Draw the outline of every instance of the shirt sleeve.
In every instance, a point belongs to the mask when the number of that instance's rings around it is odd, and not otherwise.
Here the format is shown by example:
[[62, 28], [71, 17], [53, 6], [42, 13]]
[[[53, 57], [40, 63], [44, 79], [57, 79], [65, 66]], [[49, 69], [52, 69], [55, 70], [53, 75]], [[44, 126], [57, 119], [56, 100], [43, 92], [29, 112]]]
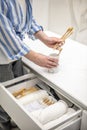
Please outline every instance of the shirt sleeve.
[[35, 40], [36, 39], [34, 35], [35, 33], [41, 30], [43, 31], [43, 27], [36, 23], [35, 19], [34, 19], [32, 15], [32, 21], [30, 29], [28, 33], [29, 38], [32, 38], [30, 39]]
[[0, 14], [0, 45], [1, 43], [0, 47], [7, 56], [9, 58], [12, 60], [14, 60], [19, 59], [30, 51], [30, 49], [21, 39], [16, 33], [13, 26], [12, 26], [11, 22], [6, 16], [1, 13]]

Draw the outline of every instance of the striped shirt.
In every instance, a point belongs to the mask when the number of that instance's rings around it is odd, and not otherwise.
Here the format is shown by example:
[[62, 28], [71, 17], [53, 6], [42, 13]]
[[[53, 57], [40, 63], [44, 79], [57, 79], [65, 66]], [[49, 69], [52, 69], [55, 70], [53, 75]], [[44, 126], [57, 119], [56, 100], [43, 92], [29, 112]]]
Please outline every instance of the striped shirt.
[[[32, 15], [32, 8], [29, 0], [25, 0], [25, 3], [26, 9], [24, 14], [23, 6], [21, 6], [19, 0], [0, 0], [0, 58], [1, 56], [0, 61], [2, 57], [4, 57], [8, 59], [15, 60], [19, 59], [23, 56], [29, 52], [30, 48], [24, 43], [22, 39], [23, 39], [25, 33], [27, 33], [30, 38], [33, 39], [34, 37], [34, 35], [37, 31], [42, 30], [42, 27], [37, 24]], [[0, 63], [1, 64], [2, 64], [1, 60]]]

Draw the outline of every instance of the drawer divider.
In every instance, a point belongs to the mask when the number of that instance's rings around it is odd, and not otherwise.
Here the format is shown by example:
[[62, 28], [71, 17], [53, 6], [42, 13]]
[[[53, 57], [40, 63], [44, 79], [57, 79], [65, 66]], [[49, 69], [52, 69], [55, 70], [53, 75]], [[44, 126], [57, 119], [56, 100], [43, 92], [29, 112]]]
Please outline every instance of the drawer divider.
[[16, 83], [17, 85], [18, 82], [22, 82], [29, 79], [33, 79], [36, 78], [36, 75], [32, 73], [30, 73], [25, 75], [24, 75], [13, 79], [2, 83], [3, 86], [8, 86]]

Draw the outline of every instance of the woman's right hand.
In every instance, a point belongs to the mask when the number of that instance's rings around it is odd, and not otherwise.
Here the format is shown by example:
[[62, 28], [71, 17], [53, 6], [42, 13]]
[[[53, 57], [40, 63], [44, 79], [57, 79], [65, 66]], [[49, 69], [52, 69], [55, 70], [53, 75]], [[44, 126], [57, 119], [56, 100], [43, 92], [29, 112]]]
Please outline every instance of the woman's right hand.
[[25, 55], [26, 59], [27, 58], [36, 64], [42, 67], [51, 68], [56, 67], [58, 64], [58, 59], [56, 59], [52, 57], [48, 56], [35, 52], [31, 50], [28, 54]]

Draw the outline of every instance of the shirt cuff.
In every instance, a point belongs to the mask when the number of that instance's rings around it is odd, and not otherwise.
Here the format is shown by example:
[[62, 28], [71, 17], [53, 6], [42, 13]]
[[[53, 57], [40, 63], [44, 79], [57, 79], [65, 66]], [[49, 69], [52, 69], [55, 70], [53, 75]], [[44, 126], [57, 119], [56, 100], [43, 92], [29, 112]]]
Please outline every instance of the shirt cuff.
[[18, 60], [23, 56], [27, 54], [30, 50], [30, 49], [25, 43], [22, 47], [22, 49], [16, 54], [11, 56], [10, 59], [13, 60]]
[[34, 35], [35, 33], [41, 30], [43, 31], [43, 27], [41, 26], [39, 26], [33, 29], [31, 27], [31, 31], [29, 31], [28, 35], [30, 39], [34, 40], [37, 39]]

